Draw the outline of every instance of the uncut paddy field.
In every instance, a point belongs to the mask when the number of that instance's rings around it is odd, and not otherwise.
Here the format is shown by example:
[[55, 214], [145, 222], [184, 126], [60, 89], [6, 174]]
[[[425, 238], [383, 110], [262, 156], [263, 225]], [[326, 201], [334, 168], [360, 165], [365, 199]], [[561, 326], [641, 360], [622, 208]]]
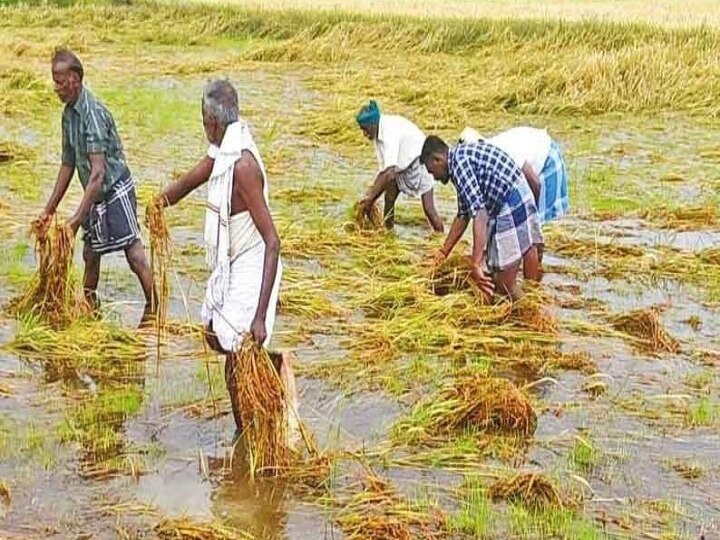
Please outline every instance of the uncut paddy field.
[[[232, 457], [233, 421], [224, 385], [222, 359], [206, 351], [196, 329], [206, 276], [202, 243], [204, 190], [166, 212], [172, 235], [170, 330], [165, 338], [136, 329], [142, 309], [141, 290], [120, 254], [102, 259], [102, 321], [79, 321], [60, 333], [29, 316], [0, 318], [0, 538], [263, 538], [318, 539], [609, 538], [692, 539], [720, 537], [720, 124], [720, 35], [712, 14], [677, 25], [680, 14], [661, 1], [661, 21], [639, 11], [638, 2], [615, 3], [614, 17], [586, 21], [588, 2], [553, 2], [560, 11], [515, 13], [502, 4], [498, 16], [443, 19], [433, 1], [426, 4], [434, 18], [411, 18], [403, 1], [395, 14], [292, 10], [302, 4], [244, 7], [135, 3], [131, 5], [0, 6], [0, 297], [4, 305], [23, 291], [36, 267], [29, 225], [49, 196], [60, 159], [60, 104], [52, 91], [48, 57], [57, 44], [72, 47], [85, 63], [86, 84], [114, 113], [138, 187], [140, 216], [154, 192], [199, 160], [206, 148], [200, 115], [201, 88], [210, 77], [229, 77], [239, 89], [242, 113], [252, 126], [268, 169], [272, 210], [280, 233], [285, 270], [273, 348], [296, 352], [301, 416], [317, 440], [325, 465], [302, 476], [250, 482]], [[425, 130], [454, 140], [466, 124], [489, 134], [521, 123], [547, 128], [562, 145], [570, 170], [571, 214], [546, 230], [545, 278], [526, 307], [482, 306], [468, 291], [434, 295], [422, 263], [443, 241], [426, 227], [419, 200], [399, 199], [395, 233], [358, 233], [348, 226], [353, 205], [375, 175], [375, 152], [353, 123], [355, 110], [373, 96], [385, 111], [406, 115]], [[519, 402], [523, 421], [467, 427], [461, 420], [464, 402], [498, 397], [497, 415]], [[436, 197], [445, 222], [454, 216], [455, 196], [451, 186], [437, 186]], [[68, 218], [81, 193], [75, 180], [58, 212]], [[686, 12], [703, 10], [703, 2], [689, 2]]]

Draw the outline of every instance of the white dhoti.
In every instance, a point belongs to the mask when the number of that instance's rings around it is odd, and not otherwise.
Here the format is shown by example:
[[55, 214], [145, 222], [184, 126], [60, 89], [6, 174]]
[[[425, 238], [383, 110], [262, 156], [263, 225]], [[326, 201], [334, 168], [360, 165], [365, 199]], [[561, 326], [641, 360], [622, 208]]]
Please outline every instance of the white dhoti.
[[[234, 258], [230, 266], [229, 284], [225, 293], [223, 307], [212, 310], [205, 324], [211, 324], [221, 346], [225, 351], [235, 351], [240, 347], [244, 335], [250, 330], [258, 305], [262, 283], [264, 263], [265, 246], [262, 241]], [[278, 267], [266, 314], [265, 323], [267, 335], [265, 346], [268, 347], [272, 336], [275, 321], [282, 270], [282, 263], [278, 259]], [[211, 277], [208, 281], [205, 300], [206, 305], [210, 306], [215, 292], [213, 289], [214, 285]], [[233, 220], [231, 217], [230, 226], [231, 236], [233, 229]]]

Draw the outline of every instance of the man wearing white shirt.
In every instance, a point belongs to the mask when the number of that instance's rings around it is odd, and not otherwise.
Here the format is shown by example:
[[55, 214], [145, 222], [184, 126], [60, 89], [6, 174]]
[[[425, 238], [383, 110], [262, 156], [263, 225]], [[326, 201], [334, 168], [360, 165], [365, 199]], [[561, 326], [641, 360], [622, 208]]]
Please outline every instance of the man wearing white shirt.
[[[564, 158], [558, 145], [544, 129], [521, 126], [504, 131], [486, 140], [506, 152], [522, 170], [534, 195], [541, 225], [558, 218], [567, 213], [569, 205], [567, 174]], [[460, 142], [476, 142], [484, 137], [472, 128], [465, 128], [460, 136]]]
[[365, 136], [374, 143], [379, 167], [379, 171], [370, 190], [360, 201], [368, 212], [380, 195], [385, 194], [384, 218], [387, 227], [392, 228], [394, 224], [394, 211], [395, 203], [400, 192], [408, 196], [421, 198], [424, 212], [434, 232], [443, 232], [443, 225], [434, 205], [433, 178], [419, 159], [426, 135], [411, 121], [401, 116], [381, 114], [376, 102], [372, 100], [357, 113], [356, 119]]

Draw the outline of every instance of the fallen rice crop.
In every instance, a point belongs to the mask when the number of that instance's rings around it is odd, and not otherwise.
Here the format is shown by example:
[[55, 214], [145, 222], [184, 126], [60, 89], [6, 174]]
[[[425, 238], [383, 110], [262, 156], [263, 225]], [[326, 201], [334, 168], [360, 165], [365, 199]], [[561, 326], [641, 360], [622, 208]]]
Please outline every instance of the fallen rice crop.
[[251, 540], [255, 537], [248, 533], [219, 524], [215, 523], [198, 522], [192, 521], [186, 518], [177, 518], [175, 519], [166, 519], [155, 526], [155, 531], [161, 540]]
[[511, 477], [497, 480], [490, 486], [489, 493], [493, 500], [503, 500], [520, 503], [532, 509], [541, 509], [551, 507], [559, 508], [563, 506], [563, 499], [558, 489], [545, 475], [538, 473], [520, 473]]
[[536, 414], [529, 400], [522, 391], [507, 379], [491, 377], [483, 373], [470, 372], [459, 374], [444, 384], [438, 392], [417, 404], [409, 419], [400, 422], [396, 428], [402, 438], [408, 438], [412, 441], [431, 441], [437, 438], [446, 439], [467, 431], [479, 431], [502, 432], [528, 437], [534, 433], [537, 422]]
[[659, 308], [633, 310], [628, 313], [611, 316], [609, 320], [614, 328], [635, 338], [639, 346], [651, 352], [663, 352], [676, 353], [679, 349], [679, 342], [667, 332], [662, 323]]

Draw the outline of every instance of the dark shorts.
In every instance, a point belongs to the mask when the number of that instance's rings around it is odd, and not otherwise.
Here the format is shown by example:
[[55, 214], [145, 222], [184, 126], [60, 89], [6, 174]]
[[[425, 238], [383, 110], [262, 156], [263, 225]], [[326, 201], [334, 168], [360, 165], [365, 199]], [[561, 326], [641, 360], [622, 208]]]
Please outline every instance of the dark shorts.
[[133, 178], [129, 176], [119, 181], [106, 193], [104, 200], [94, 204], [86, 221], [83, 225], [85, 242], [95, 253], [104, 254], [126, 249], [141, 237], [137, 216], [137, 203]]

